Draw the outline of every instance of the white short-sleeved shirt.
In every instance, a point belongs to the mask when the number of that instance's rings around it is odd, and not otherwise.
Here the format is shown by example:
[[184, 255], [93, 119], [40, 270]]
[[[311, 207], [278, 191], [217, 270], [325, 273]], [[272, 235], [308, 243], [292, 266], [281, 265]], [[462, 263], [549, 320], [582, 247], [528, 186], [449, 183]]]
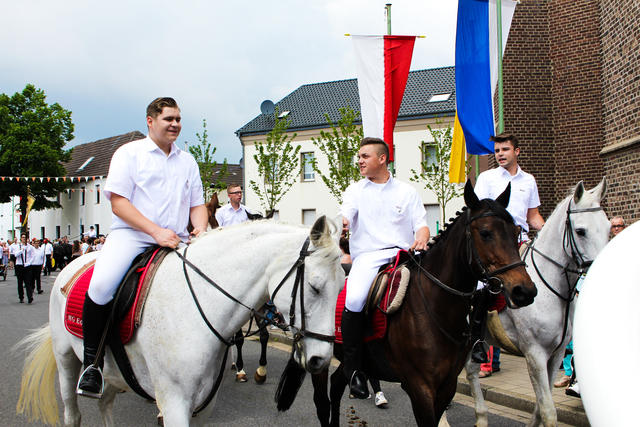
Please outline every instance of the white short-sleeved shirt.
[[[198, 165], [192, 155], [179, 149], [174, 143], [168, 156], [148, 137], [147, 138], [125, 144], [113, 154], [103, 194], [110, 200], [113, 193], [126, 198], [147, 218], [159, 226], [173, 230], [182, 239], [188, 239], [187, 227], [189, 219], [190, 208], [204, 204], [203, 191]], [[114, 214], [111, 229], [132, 228]]]
[[45, 261], [45, 254], [44, 249], [42, 246], [38, 248], [33, 247], [33, 257], [30, 265], [43, 265]]
[[217, 210], [215, 216], [219, 226], [228, 226], [248, 221], [247, 211], [245, 206], [241, 204], [237, 210], [234, 209], [230, 202], [226, 204]]
[[495, 200], [506, 188], [509, 182], [511, 182], [511, 190], [509, 203], [506, 210], [511, 214], [516, 224], [522, 227], [523, 231], [528, 232], [527, 215], [528, 209], [537, 208], [540, 204], [537, 185], [534, 177], [530, 174], [525, 172], [518, 166], [516, 174], [512, 176], [505, 168], [499, 167], [485, 171], [478, 176], [477, 182], [475, 188], [475, 192], [480, 199], [489, 198]]
[[48, 255], [52, 255], [53, 251], [53, 247], [51, 243], [46, 243], [43, 245], [45, 256]]
[[423, 204], [417, 192], [413, 187], [390, 176], [389, 180], [383, 184], [376, 184], [366, 178], [350, 185], [345, 192], [340, 213], [349, 221], [351, 234], [349, 244], [351, 256], [355, 259], [360, 253], [371, 252], [392, 247], [407, 249], [415, 242], [415, 232], [426, 225], [426, 212]]
[[33, 264], [35, 253], [35, 249], [32, 245], [28, 244], [24, 245], [20, 243], [21, 244], [16, 244], [16, 248], [14, 254], [16, 257], [16, 265], [28, 266]]

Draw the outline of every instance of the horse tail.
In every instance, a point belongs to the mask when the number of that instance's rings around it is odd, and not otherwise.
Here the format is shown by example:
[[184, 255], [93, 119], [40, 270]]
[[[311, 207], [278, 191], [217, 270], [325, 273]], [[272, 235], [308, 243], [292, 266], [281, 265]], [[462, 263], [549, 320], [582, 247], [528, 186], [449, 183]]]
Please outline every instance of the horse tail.
[[50, 326], [47, 324], [34, 331], [19, 342], [13, 349], [24, 348], [28, 353], [24, 363], [20, 394], [16, 409], [17, 414], [27, 414], [30, 422], [38, 420], [50, 425], [56, 425], [58, 421], [58, 406], [54, 386], [57, 367], [53, 351], [52, 339]]

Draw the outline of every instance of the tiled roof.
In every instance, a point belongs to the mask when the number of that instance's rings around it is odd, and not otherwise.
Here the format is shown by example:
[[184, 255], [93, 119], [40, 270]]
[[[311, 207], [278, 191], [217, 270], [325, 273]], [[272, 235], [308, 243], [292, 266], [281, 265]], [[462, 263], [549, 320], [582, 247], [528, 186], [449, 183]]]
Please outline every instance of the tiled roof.
[[[227, 175], [225, 178], [224, 182], [228, 185], [232, 184], [237, 185], [243, 187], [243, 175], [241, 166], [238, 164], [228, 164]], [[214, 173], [216, 178], [222, 167], [222, 163], [218, 163], [214, 169]]]
[[[360, 111], [360, 106], [356, 79], [336, 81], [303, 85], [275, 104], [279, 112], [291, 111], [287, 118], [291, 122], [288, 130], [301, 130], [327, 127], [325, 112], [329, 115], [331, 121], [336, 122], [339, 118], [339, 108], [348, 106], [356, 111]], [[440, 116], [451, 116], [455, 114], [455, 67], [443, 67], [432, 69], [418, 70], [410, 72], [399, 114], [398, 120], [406, 120], [418, 118]], [[268, 133], [274, 125], [274, 120], [272, 116], [261, 114], [236, 131], [237, 136]], [[428, 102], [432, 95], [451, 93], [451, 95], [446, 101], [434, 102]]]
[[[129, 142], [145, 138], [146, 136], [138, 131], [133, 131], [125, 134], [111, 137], [79, 145], [73, 147], [72, 158], [69, 162], [64, 164], [68, 176], [106, 176], [108, 172], [110, 161], [115, 151], [121, 146]], [[78, 170], [90, 157], [94, 157], [82, 170]]]

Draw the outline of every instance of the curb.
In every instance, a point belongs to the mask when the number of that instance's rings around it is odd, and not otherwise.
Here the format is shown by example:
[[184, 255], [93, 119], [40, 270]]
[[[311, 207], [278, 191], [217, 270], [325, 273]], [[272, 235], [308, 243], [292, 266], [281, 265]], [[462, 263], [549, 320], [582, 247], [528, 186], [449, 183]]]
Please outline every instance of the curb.
[[[499, 388], [481, 384], [481, 388], [486, 401], [532, 414], [535, 406], [535, 400], [525, 395], [513, 392], [508, 392]], [[585, 427], [591, 426], [584, 411], [578, 411], [574, 408], [561, 404], [556, 404], [557, 417], [557, 421], [574, 426]], [[269, 330], [270, 340], [289, 345], [293, 344], [290, 336], [278, 329]], [[471, 397], [471, 390], [467, 381], [458, 377], [457, 392]]]

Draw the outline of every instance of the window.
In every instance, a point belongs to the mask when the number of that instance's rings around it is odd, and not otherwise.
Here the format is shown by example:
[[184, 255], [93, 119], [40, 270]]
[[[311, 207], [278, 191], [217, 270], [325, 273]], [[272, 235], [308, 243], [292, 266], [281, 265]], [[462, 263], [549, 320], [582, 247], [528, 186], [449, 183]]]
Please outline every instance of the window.
[[421, 151], [421, 157], [422, 173], [426, 172], [424, 165], [431, 166], [437, 166], [436, 157], [436, 147], [434, 143], [423, 143]]
[[59, 227], [59, 225], [55, 227], [55, 233], [56, 237], [54, 238], [59, 239], [60, 239], [61, 235], [60, 225]]
[[315, 174], [313, 169], [314, 153], [312, 152], [301, 153], [301, 158], [302, 166], [301, 164], [302, 177], [302, 181], [315, 181]]
[[56, 199], [56, 201], [59, 205], [61, 201], [61, 195], [62, 194], [58, 193]]
[[426, 212], [427, 220], [427, 224], [430, 230], [431, 235], [434, 236], [439, 232], [443, 225], [440, 220], [440, 216], [441, 212], [440, 206], [437, 204], [426, 204], [424, 205]]
[[303, 209], [302, 212], [302, 223], [309, 226], [313, 225], [316, 219], [316, 210], [314, 209]]
[[437, 102], [446, 101], [450, 98], [451, 94], [452, 93], [446, 93], [444, 94], [438, 94], [432, 95], [428, 102]]
[[80, 238], [81, 239], [84, 234], [84, 224], [81, 223], [80, 226], [79, 230]]
[[80, 188], [81, 196], [81, 201], [80, 205], [83, 206], [85, 205], [85, 188], [84, 186]]
[[41, 226], [41, 239], [44, 239], [45, 237], [45, 227], [43, 226]]
[[67, 229], [67, 236], [71, 236], [71, 226], [72, 225], [68, 224]]
[[95, 196], [96, 194], [95, 202], [96, 204], [100, 204], [100, 186], [101, 185], [97, 184], [95, 186]]
[[68, 200], [72, 200], [72, 193], [71, 189], [68, 189], [66, 190], [68, 194]]
[[100, 228], [99, 224], [94, 224], [94, 225], [96, 236], [99, 236], [100, 234]]

